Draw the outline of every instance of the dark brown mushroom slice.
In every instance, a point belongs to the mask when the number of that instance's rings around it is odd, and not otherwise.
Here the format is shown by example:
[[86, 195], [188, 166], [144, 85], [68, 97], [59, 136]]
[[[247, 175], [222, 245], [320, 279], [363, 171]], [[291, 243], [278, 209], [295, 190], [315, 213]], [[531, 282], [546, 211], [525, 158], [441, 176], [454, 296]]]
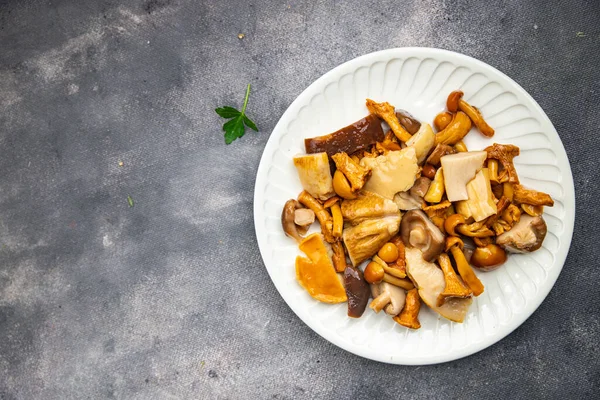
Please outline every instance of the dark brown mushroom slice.
[[440, 230], [427, 216], [422, 210], [410, 210], [403, 215], [400, 227], [400, 233], [402, 240], [406, 246], [417, 248], [423, 253], [423, 257], [426, 261], [433, 262], [443, 252], [445, 243], [445, 236]]
[[377, 142], [382, 142], [385, 137], [381, 124], [381, 120], [376, 116], [372, 114], [329, 135], [327, 135], [305, 139], [305, 149], [308, 154], [326, 152], [330, 157], [337, 153], [344, 152], [351, 155], [357, 151], [366, 149]]
[[344, 285], [348, 299], [348, 316], [354, 318], [360, 318], [364, 312], [370, 297], [370, 288], [368, 283], [365, 279], [363, 273], [357, 268], [348, 265], [344, 271]]
[[401, 125], [413, 136], [420, 128], [421, 124], [414, 116], [412, 116], [409, 112], [405, 110], [397, 109], [396, 111], [396, 115]]

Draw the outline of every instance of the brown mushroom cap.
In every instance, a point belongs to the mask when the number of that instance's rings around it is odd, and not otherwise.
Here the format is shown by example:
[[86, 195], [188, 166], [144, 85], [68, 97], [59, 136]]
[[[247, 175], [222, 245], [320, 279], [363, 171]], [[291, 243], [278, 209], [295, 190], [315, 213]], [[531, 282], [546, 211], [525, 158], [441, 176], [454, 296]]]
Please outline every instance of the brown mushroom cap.
[[540, 248], [547, 232], [547, 227], [545, 221], [541, 216], [533, 217], [526, 215], [522, 215], [519, 222], [513, 226], [510, 230], [498, 236], [495, 242], [506, 250], [511, 252], [522, 253], [531, 252]]
[[402, 240], [406, 245], [417, 248], [423, 252], [423, 258], [427, 261], [433, 261], [439, 256], [444, 249], [445, 237], [438, 227], [431, 221], [423, 211], [419, 210], [410, 210], [403, 216], [400, 228], [400, 232]]

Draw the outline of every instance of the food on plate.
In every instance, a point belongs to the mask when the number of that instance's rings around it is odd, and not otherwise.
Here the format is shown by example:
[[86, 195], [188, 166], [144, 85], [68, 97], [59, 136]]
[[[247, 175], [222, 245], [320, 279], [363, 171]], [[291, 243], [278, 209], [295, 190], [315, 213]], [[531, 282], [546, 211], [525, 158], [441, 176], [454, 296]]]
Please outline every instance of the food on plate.
[[328, 157], [325, 152], [320, 153], [296, 156], [293, 160], [297, 170], [300, 181], [304, 189], [312, 196], [321, 200], [326, 200], [334, 195], [333, 181], [330, 169]]
[[340, 152], [344, 152], [350, 154], [365, 149], [374, 144], [384, 140], [384, 135], [379, 118], [374, 115], [370, 115], [333, 133], [323, 136], [305, 139], [305, 149], [308, 154], [324, 152], [331, 156]]
[[[422, 301], [432, 310], [448, 320], [463, 323], [474, 299], [486, 290], [478, 275], [500, 268], [515, 253], [533, 252], [542, 246], [547, 230], [543, 215], [545, 207], [553, 206], [551, 195], [521, 186], [513, 160], [521, 152], [516, 145], [493, 143], [482, 150], [468, 150], [462, 139], [475, 127], [487, 139], [495, 134], [478, 109], [463, 99], [463, 91], [454, 91], [446, 98], [447, 109], [437, 114], [431, 125], [388, 103], [365, 100], [369, 116], [331, 134], [305, 140], [306, 154], [295, 156], [294, 161], [303, 189], [296, 199], [290, 199], [283, 206], [281, 221], [284, 232], [299, 243], [299, 249], [307, 255], [296, 257], [296, 278], [313, 298], [326, 303], [347, 302], [348, 317], [361, 318], [367, 306], [377, 313], [383, 310], [399, 324], [410, 329], [420, 329], [419, 314]], [[316, 220], [321, 231], [305, 236]]]
[[378, 194], [388, 199], [393, 199], [396, 193], [409, 190], [414, 184], [419, 167], [418, 166], [415, 147], [407, 147], [399, 151], [389, 151], [385, 154], [375, 157], [363, 157], [361, 160], [361, 165], [371, 170], [371, 176], [367, 181], [364, 187], [365, 190]]
[[328, 303], [338, 303], [347, 301], [347, 297], [345, 289], [337, 275], [330, 259], [326, 245], [320, 233], [314, 233], [305, 238], [299, 245], [300, 250], [305, 253], [307, 257], [298, 256], [296, 259], [296, 277], [301, 286], [305, 288], [310, 295], [317, 300]]

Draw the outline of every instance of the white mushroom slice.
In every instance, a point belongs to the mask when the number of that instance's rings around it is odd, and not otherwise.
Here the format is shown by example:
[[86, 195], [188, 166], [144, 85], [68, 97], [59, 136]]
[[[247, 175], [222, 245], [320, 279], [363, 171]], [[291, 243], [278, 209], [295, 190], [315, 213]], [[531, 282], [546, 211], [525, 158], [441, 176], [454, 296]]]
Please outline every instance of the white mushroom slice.
[[376, 157], [366, 157], [362, 158], [360, 163], [364, 167], [370, 168], [373, 173], [362, 189], [376, 193], [386, 198], [391, 200], [397, 192], [407, 191], [412, 187], [415, 181], [418, 168], [416, 153], [414, 147], [408, 147], [398, 151], [389, 151], [384, 155]]
[[400, 210], [408, 210], [421, 209], [422, 205], [422, 200], [417, 197], [413, 196], [408, 192], [400, 192], [395, 195], [393, 200], [394, 202]]
[[408, 275], [415, 284], [422, 300], [432, 309], [444, 317], [452, 321], [459, 322], [463, 322], [472, 302], [472, 298], [448, 298], [442, 306], [437, 307], [437, 301], [438, 297], [443, 291], [445, 287], [445, 281], [443, 272], [436, 264], [425, 261], [420, 250], [407, 247], [405, 251], [406, 257], [406, 270]]
[[435, 135], [431, 127], [428, 123], [422, 123], [419, 129], [406, 143], [407, 147], [413, 147], [415, 150], [417, 159], [419, 164], [422, 164], [425, 160], [430, 151], [435, 144]]
[[466, 185], [470, 181], [474, 178], [477, 172], [482, 168], [483, 164], [487, 157], [487, 152], [483, 151], [472, 151], [448, 155], [441, 157], [441, 163], [444, 173], [444, 180], [445, 188], [448, 200], [452, 202], [462, 200], [467, 200], [469, 196]]
[[302, 185], [305, 190], [314, 197], [322, 200], [326, 200], [335, 195], [329, 161], [327, 154], [323, 153], [310, 154], [295, 156], [293, 160], [298, 172], [299, 177]]

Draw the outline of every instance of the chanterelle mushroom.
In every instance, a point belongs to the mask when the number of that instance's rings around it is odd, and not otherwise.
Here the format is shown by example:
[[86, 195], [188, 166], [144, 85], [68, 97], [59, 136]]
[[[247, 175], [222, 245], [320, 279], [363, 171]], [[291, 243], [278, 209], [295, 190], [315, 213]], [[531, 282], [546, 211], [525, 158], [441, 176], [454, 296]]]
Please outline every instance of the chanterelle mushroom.
[[532, 252], [540, 248], [547, 232], [547, 227], [544, 219], [540, 216], [534, 217], [527, 215], [521, 215], [520, 221], [512, 227], [512, 229], [498, 236], [495, 242], [506, 250], [511, 252], [520, 253]]
[[502, 165], [507, 174], [509, 183], [519, 183], [519, 179], [515, 168], [513, 163], [513, 159], [520, 154], [520, 150], [517, 146], [509, 144], [506, 145], [495, 143], [493, 145], [488, 147], [484, 149], [487, 153], [487, 159], [497, 159]]
[[420, 210], [411, 210], [406, 213], [402, 219], [400, 227], [400, 232], [402, 240], [406, 245], [417, 248], [423, 252], [423, 256], [426, 261], [434, 261], [444, 249], [444, 235], [437, 226], [432, 223], [424, 212]]
[[378, 312], [385, 308], [385, 312], [390, 315], [394, 316], [399, 314], [404, 306], [406, 294], [404, 290], [400, 288], [385, 282], [384, 282], [370, 286], [373, 298], [370, 307], [376, 312]]

